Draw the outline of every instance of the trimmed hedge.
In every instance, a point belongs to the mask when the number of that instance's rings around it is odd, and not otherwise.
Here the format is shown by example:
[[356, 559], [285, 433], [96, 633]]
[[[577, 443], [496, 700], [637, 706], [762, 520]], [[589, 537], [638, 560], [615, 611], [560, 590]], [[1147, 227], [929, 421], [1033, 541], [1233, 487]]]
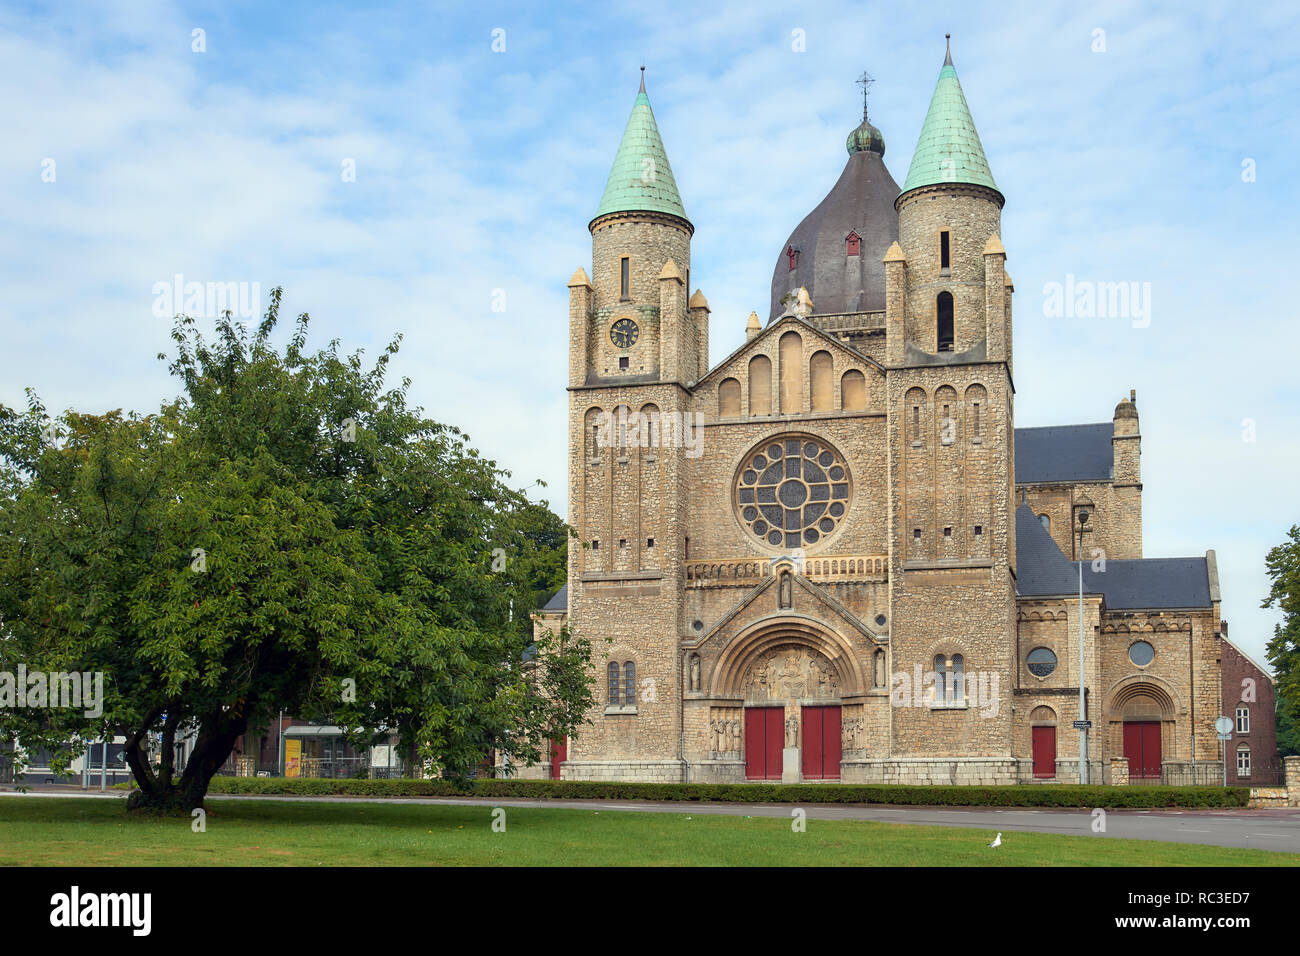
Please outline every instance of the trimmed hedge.
[[1194, 787], [1043, 785], [1005, 786], [926, 786], [819, 784], [679, 784], [497, 779], [469, 781], [461, 785], [448, 780], [218, 777], [212, 779], [209, 794], [334, 795], [365, 797], [453, 797], [669, 801], [691, 802], [836, 804], [843, 803], [950, 806], [1104, 808], [1204, 808], [1247, 807], [1251, 793], [1248, 788]]

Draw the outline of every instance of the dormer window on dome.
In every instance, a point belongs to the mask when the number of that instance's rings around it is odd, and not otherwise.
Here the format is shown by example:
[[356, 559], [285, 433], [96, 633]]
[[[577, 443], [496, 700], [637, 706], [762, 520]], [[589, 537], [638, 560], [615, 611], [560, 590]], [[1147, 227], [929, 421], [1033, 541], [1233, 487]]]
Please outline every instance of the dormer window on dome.
[[851, 231], [846, 238], [846, 256], [860, 256], [860, 248], [861, 240], [856, 231]]
[[793, 271], [796, 269], [798, 262], [799, 250], [792, 245], [787, 247], [786, 254], [788, 261], [788, 265], [789, 271]]

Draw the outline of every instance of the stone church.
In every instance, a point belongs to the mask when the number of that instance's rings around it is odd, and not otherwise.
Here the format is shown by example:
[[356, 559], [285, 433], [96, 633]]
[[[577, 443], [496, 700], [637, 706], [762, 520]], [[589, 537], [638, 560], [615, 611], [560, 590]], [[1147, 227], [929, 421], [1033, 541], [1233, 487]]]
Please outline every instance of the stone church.
[[1019, 429], [1014, 426], [1013, 291], [1000, 219], [1005, 197], [999, 190], [948, 53], [901, 188], [886, 167], [883, 135], [865, 118], [847, 137], [847, 165], [824, 199], [797, 225], [776, 256], [767, 320], [749, 315], [745, 344], [710, 366], [710, 305], [691, 285], [692, 231], [642, 80], [591, 230], [592, 273], [579, 268], [569, 282], [569, 524], [568, 585], [534, 616], [539, 628], [569, 625], [594, 644], [599, 702], [576, 737], [553, 743], [549, 761], [517, 773], [566, 779], [718, 782], [756, 780], [997, 784], [1040, 781], [1119, 783], [1222, 768], [1213, 723], [1221, 708], [1219, 587], [1214, 557], [1143, 557], [1141, 443], [1136, 395], [1125, 396], [1102, 423]]

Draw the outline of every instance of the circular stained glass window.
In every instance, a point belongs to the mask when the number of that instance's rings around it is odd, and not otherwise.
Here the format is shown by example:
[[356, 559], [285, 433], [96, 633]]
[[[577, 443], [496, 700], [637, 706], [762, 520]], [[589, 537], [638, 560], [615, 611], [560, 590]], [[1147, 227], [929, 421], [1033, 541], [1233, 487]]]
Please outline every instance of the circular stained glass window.
[[795, 548], [816, 544], [836, 530], [846, 514], [850, 491], [849, 471], [841, 453], [818, 439], [790, 436], [769, 441], [753, 451], [742, 461], [735, 488], [737, 514], [748, 530], [770, 547]]
[[1031, 673], [1038, 677], [1045, 677], [1049, 675], [1056, 669], [1058, 661], [1054, 652], [1047, 647], [1039, 647], [1030, 651], [1026, 658], [1026, 665]]
[[1151, 663], [1154, 658], [1154, 648], [1150, 643], [1143, 641], [1138, 641], [1131, 645], [1129, 651], [1129, 656], [1132, 663], [1138, 666], [1145, 666]]

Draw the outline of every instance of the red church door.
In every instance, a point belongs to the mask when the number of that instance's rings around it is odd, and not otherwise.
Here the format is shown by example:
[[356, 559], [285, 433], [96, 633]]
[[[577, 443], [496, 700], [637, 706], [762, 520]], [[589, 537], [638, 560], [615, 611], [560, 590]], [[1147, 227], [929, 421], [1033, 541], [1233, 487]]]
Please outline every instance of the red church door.
[[561, 763], [567, 759], [567, 738], [560, 740], [552, 740], [550, 746], [551, 768], [551, 778], [558, 780], [561, 778]]
[[1056, 758], [1056, 728], [1052, 726], [1035, 726], [1031, 728], [1032, 734], [1032, 744], [1033, 776], [1043, 778], [1052, 778], [1056, 776], [1055, 762]]
[[745, 740], [746, 778], [751, 779], [769, 779], [780, 780], [782, 775], [782, 751], [784, 743], [784, 707], [755, 707], [745, 709]]
[[1162, 776], [1162, 759], [1161, 726], [1158, 721], [1132, 722], [1127, 720], [1123, 725], [1124, 741], [1124, 754], [1129, 763], [1129, 778], [1158, 779]]
[[840, 767], [842, 752], [842, 712], [840, 706], [802, 707], [802, 768], [804, 779], [839, 779], [841, 774]]

